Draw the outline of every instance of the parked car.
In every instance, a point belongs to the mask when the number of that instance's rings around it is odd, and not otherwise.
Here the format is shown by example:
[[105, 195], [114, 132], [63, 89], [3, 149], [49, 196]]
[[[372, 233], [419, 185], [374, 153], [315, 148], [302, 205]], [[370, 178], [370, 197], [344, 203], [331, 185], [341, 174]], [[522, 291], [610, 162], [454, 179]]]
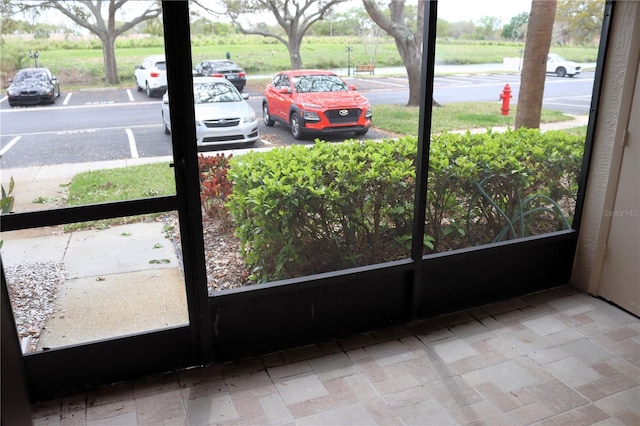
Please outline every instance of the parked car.
[[546, 72], [555, 74], [559, 77], [564, 77], [568, 75], [569, 77], [573, 77], [581, 72], [581, 66], [574, 62], [566, 60], [558, 54], [548, 54]]
[[243, 90], [246, 84], [246, 74], [244, 70], [235, 63], [229, 60], [206, 60], [208, 61], [203, 61], [196, 65], [195, 70], [196, 75], [214, 77], [223, 77], [229, 80], [239, 91]]
[[277, 73], [264, 91], [262, 107], [263, 111], [263, 120], [266, 126], [272, 127], [277, 121], [290, 127], [293, 137], [299, 139], [309, 133], [321, 133], [354, 132], [357, 136], [366, 134], [371, 125], [372, 113], [368, 99], [358, 93], [354, 87], [347, 84], [332, 71], [316, 70], [292, 70]]
[[137, 90], [140, 91], [145, 90], [147, 96], [151, 97], [157, 94], [162, 95], [166, 92], [167, 88], [166, 67], [165, 57], [162, 55], [153, 55], [144, 59], [141, 65], [137, 65], [135, 70], [134, 77]]
[[44, 103], [53, 104], [60, 95], [60, 86], [56, 77], [46, 68], [26, 68], [18, 71], [12, 79], [8, 81], [12, 84], [7, 88], [7, 95], [9, 106], [24, 105], [32, 105]]
[[[196, 136], [196, 143], [199, 148], [223, 144], [238, 143], [252, 145], [259, 139], [258, 124], [255, 111], [245, 100], [250, 97], [246, 94], [241, 94], [227, 79], [216, 77], [193, 77], [194, 89], [194, 101]], [[162, 112], [162, 117], [165, 134], [171, 134], [170, 106], [169, 97], [166, 93], [163, 97]]]

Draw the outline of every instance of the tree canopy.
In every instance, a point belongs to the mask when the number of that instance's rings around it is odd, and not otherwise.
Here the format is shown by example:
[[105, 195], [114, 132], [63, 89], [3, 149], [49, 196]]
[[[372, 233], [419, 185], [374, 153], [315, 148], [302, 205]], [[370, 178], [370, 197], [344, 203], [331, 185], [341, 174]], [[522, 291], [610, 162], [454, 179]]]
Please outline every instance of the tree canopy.
[[[321, 20], [330, 12], [333, 7], [347, 0], [221, 0], [224, 10], [220, 12], [212, 9], [202, 1], [195, 2], [202, 8], [217, 15], [227, 15], [243, 34], [251, 34], [274, 38], [286, 46], [289, 52], [291, 69], [301, 69], [303, 65], [300, 53], [300, 48], [303, 38], [312, 25]], [[258, 15], [262, 13], [269, 13], [275, 18], [278, 25], [284, 31], [284, 35], [270, 30], [264, 26], [257, 25], [250, 27], [244, 24], [244, 18], [250, 15]]]
[[599, 37], [602, 26], [605, 2], [602, 0], [565, 0], [558, 2], [556, 14], [556, 21], [559, 28], [558, 41], [563, 42], [572, 42], [579, 45], [587, 45], [592, 43]]
[[30, 11], [37, 14], [41, 11], [49, 9], [58, 11], [78, 25], [93, 33], [101, 40], [102, 46], [106, 83], [111, 84], [119, 83], [115, 53], [115, 39], [122, 34], [141, 22], [157, 18], [162, 13], [160, 1], [130, 2], [138, 5], [142, 4], [146, 6], [142, 12], [126, 20], [117, 20], [117, 16], [124, 19], [123, 8], [130, 0], [110, 0], [76, 1], [72, 2], [55, 0], [44, 0], [44, 1], [25, 3], [13, 3], [13, 12], [22, 11]]
[[523, 12], [511, 18], [509, 24], [503, 25], [502, 33], [502, 37], [509, 40], [515, 41], [519, 41], [523, 40], [526, 33], [526, 25], [529, 19], [529, 13]]

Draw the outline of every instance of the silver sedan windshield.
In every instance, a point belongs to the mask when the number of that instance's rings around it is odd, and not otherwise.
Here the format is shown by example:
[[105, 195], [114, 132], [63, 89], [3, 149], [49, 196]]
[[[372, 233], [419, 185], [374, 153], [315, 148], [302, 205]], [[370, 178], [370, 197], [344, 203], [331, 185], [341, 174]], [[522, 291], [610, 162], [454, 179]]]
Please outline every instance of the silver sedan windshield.
[[198, 83], [194, 84], [194, 100], [196, 104], [214, 103], [223, 102], [239, 102], [243, 100], [237, 91], [232, 85], [221, 82], [209, 82], [205, 83]]

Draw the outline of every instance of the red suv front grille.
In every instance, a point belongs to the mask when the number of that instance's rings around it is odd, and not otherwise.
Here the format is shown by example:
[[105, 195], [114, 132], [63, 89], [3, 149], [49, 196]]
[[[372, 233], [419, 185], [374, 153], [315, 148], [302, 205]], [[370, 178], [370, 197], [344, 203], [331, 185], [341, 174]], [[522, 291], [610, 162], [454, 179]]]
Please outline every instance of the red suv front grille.
[[325, 115], [331, 124], [335, 124], [356, 123], [361, 114], [362, 110], [358, 108], [352, 108], [348, 109], [341, 109], [329, 110], [325, 111]]

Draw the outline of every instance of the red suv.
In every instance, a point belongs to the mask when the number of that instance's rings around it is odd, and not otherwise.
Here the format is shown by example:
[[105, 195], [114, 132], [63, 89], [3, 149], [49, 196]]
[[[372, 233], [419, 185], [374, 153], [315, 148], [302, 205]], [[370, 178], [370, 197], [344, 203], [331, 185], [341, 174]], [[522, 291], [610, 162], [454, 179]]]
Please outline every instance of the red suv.
[[270, 84], [266, 86], [263, 99], [263, 118], [265, 125], [271, 127], [277, 121], [289, 126], [295, 139], [301, 139], [305, 133], [314, 133], [355, 132], [356, 136], [366, 134], [371, 124], [372, 113], [369, 101], [364, 97], [355, 91], [355, 87], [348, 85], [333, 72], [320, 70], [292, 70], [277, 73]]

